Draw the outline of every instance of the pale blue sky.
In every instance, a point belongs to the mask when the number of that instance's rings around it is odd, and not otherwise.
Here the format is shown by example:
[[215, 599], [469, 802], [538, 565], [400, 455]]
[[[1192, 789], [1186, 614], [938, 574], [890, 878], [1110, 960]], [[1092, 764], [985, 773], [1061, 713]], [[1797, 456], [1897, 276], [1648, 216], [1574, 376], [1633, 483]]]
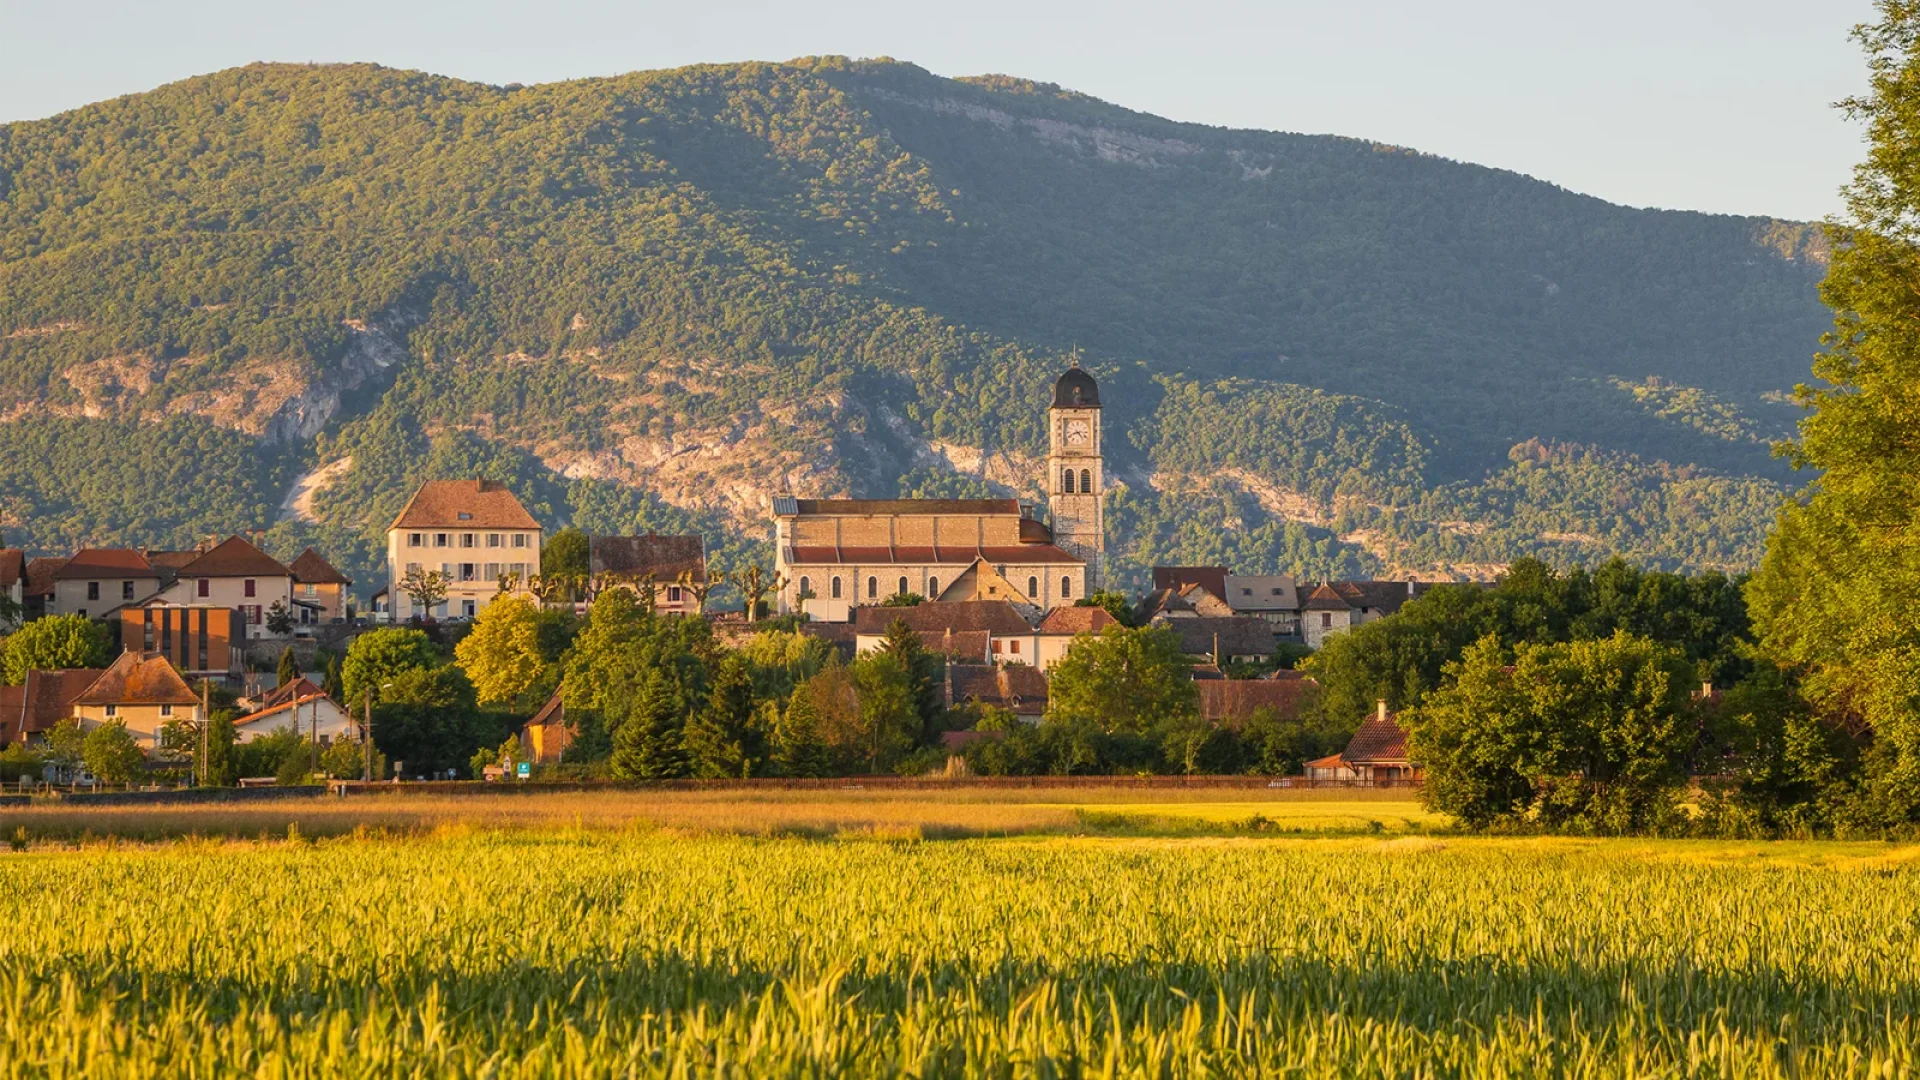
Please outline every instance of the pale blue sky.
[[1068, 86], [1135, 109], [1208, 124], [1353, 135], [1516, 170], [1626, 204], [1811, 218], [1839, 211], [1838, 191], [1861, 152], [1859, 132], [1830, 104], [1862, 87], [1865, 66], [1847, 31], [1873, 13], [1870, 0], [1192, 0], [1176, 3], [993, 0], [935, 4], [874, 0], [684, 0], [680, 2], [323, 0], [295, 4], [220, 0], [0, 1], [0, 121], [39, 118], [86, 103], [253, 60], [314, 61], [366, 60], [495, 83], [538, 82], [692, 63], [833, 53], [906, 59], [946, 76], [998, 71]]

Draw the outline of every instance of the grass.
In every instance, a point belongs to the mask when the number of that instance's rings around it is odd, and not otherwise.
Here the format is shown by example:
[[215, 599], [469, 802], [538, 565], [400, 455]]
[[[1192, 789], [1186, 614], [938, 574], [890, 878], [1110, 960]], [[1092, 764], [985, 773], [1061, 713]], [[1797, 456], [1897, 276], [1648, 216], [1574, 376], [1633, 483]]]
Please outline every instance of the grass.
[[846, 789], [673, 791], [619, 790], [533, 794], [513, 793], [462, 795], [363, 794], [310, 801], [145, 807], [79, 807], [50, 803], [0, 809], [0, 835], [34, 843], [116, 839], [147, 842], [189, 837], [247, 838], [285, 835], [290, 828], [312, 838], [370, 832], [411, 836], [454, 825], [485, 829], [657, 829], [767, 836], [893, 835], [940, 839], [1025, 835], [1230, 835], [1245, 832], [1379, 832], [1431, 828], [1441, 823], [1400, 791], [1385, 799], [1371, 792], [1268, 790], [998, 789], [863, 790], [850, 783]]
[[1906, 1076], [1920, 1064], [1920, 845], [1483, 838], [1451, 833], [1411, 801], [1313, 792], [1025, 791], [634, 792], [326, 799], [312, 804], [122, 810], [36, 806], [0, 815], [0, 836], [31, 827], [24, 850], [0, 858], [0, 1076], [1256, 1076]]

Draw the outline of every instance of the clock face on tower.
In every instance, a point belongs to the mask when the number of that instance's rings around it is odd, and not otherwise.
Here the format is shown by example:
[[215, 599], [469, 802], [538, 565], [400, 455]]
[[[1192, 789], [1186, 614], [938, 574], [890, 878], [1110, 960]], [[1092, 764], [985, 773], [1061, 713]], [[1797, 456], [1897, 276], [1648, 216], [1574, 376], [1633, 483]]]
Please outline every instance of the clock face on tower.
[[1085, 418], [1069, 418], [1064, 421], [1063, 439], [1066, 445], [1076, 447], [1083, 447], [1089, 444], [1091, 437], [1091, 431], [1090, 422]]

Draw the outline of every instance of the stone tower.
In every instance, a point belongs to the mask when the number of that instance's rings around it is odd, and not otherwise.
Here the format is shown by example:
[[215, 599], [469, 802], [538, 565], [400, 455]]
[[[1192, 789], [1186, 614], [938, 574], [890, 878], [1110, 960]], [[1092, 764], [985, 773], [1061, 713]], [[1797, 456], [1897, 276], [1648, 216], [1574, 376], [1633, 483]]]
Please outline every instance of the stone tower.
[[1054, 544], [1086, 563], [1086, 589], [1091, 592], [1101, 588], [1104, 578], [1104, 473], [1101, 443], [1100, 403], [1096, 381], [1076, 363], [1056, 381], [1049, 419], [1048, 491]]

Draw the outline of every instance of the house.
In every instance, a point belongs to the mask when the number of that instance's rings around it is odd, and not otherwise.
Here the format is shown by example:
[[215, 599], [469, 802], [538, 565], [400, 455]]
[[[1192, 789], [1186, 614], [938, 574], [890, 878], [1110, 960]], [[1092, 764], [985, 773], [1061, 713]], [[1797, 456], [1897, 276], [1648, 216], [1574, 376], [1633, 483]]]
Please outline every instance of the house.
[[1026, 664], [1002, 664], [989, 667], [969, 667], [955, 666], [948, 669], [950, 705], [973, 704], [1004, 709], [1022, 718], [1037, 722], [1045, 713], [1048, 700], [1048, 685], [1046, 677], [1039, 669]]
[[0, 746], [45, 744], [47, 734], [57, 723], [73, 715], [73, 700], [104, 673], [104, 669], [28, 670], [24, 683], [17, 686], [0, 686]]
[[347, 617], [347, 591], [353, 583], [314, 549], [309, 546], [288, 567], [294, 582], [293, 596], [301, 625], [343, 623]]
[[0, 597], [6, 601], [0, 608], [10, 608], [17, 615], [25, 610], [27, 574], [24, 552], [20, 549], [0, 548]]
[[1083, 634], [1097, 636], [1110, 626], [1118, 625], [1118, 621], [1104, 607], [1058, 607], [1046, 613], [1036, 630], [1035, 647], [1036, 662], [1043, 671], [1050, 670], [1064, 657], [1079, 636]]
[[656, 584], [656, 610], [663, 613], [694, 615], [701, 614], [707, 577], [703, 538], [696, 535], [666, 536], [649, 533], [645, 535], [592, 537], [589, 542], [590, 572], [594, 578], [609, 577], [624, 583], [639, 583], [650, 580]]
[[1235, 615], [1263, 618], [1274, 624], [1275, 633], [1290, 635], [1299, 633], [1300, 599], [1295, 579], [1290, 575], [1277, 574], [1273, 575], [1228, 575], [1225, 585], [1226, 591], [1222, 596]]
[[55, 592], [55, 575], [69, 560], [59, 557], [37, 557], [27, 560], [25, 571], [26, 579], [23, 592], [27, 617], [33, 618], [52, 613], [51, 609]]
[[[241, 536], [233, 535], [224, 541], [208, 547], [182, 562], [157, 595], [157, 603], [173, 606], [195, 606], [238, 610], [247, 638], [276, 640], [290, 636], [300, 617], [293, 603], [294, 581], [290, 569]], [[285, 633], [276, 633], [269, 624], [269, 616], [277, 609], [285, 613], [290, 622]], [[183, 553], [152, 553], [165, 563], [177, 558]]]
[[1326, 639], [1353, 628], [1394, 614], [1409, 600], [1423, 594], [1432, 587], [1432, 583], [1411, 581], [1348, 581], [1314, 585], [1302, 605], [1301, 632], [1307, 646], [1318, 650]]
[[1271, 657], [1277, 648], [1272, 624], [1263, 619], [1237, 616], [1219, 617], [1186, 616], [1155, 619], [1151, 626], [1168, 629], [1178, 636], [1181, 652], [1190, 656], [1210, 657], [1217, 665], [1242, 660], [1257, 661]]
[[51, 574], [51, 594], [45, 605], [46, 614], [103, 616], [111, 609], [145, 600], [156, 594], [162, 585], [162, 577], [141, 551], [124, 548], [88, 548], [80, 551], [60, 564]]
[[314, 740], [324, 746], [341, 739], [358, 740], [360, 727], [343, 707], [310, 681], [300, 677], [266, 695], [255, 710], [233, 720], [237, 742], [249, 742], [285, 729], [293, 729], [304, 739]]
[[156, 596], [143, 603], [122, 607], [116, 612], [121, 648], [135, 652], [160, 654], [190, 677], [233, 680], [241, 670], [249, 629], [240, 609], [197, 604], [173, 605]]
[[157, 747], [162, 729], [175, 720], [201, 721], [201, 700], [167, 659], [157, 653], [124, 652], [84, 690], [72, 700], [72, 714], [86, 730], [119, 720], [149, 753]]
[[526, 723], [520, 734], [520, 741], [529, 761], [540, 764], [554, 764], [560, 762], [571, 739], [571, 733], [566, 721], [564, 705], [560, 691], [556, 690], [538, 713]]
[[[433, 617], [473, 617], [500, 591], [500, 578], [509, 574], [524, 582], [538, 574], [542, 528], [504, 484], [491, 479], [428, 481], [418, 489], [388, 528], [388, 598], [393, 621]], [[446, 581], [446, 597], [428, 610], [419, 608], [401, 585], [409, 573], [439, 572]]]
[[[1008, 599], [1044, 610], [1069, 605], [1098, 588], [1105, 559], [1104, 495], [1106, 491], [1099, 389], [1093, 377], [1075, 365], [1056, 379], [1048, 412], [1049, 453], [1040, 485], [1048, 494], [1049, 522], [1038, 521], [1035, 509], [1015, 499], [800, 499], [783, 489], [771, 498], [775, 530], [775, 572], [784, 583], [777, 600], [781, 615], [804, 609], [821, 621], [847, 621], [857, 606], [879, 604], [888, 596], [909, 593], [932, 599]], [[955, 580], [984, 564], [997, 579], [991, 592], [974, 571], [974, 584], [959, 592], [948, 592]]]
[[1305, 704], [1319, 687], [1314, 680], [1302, 677], [1285, 679], [1211, 680], [1198, 682], [1202, 718], [1219, 725], [1237, 729], [1261, 709], [1269, 710], [1278, 720], [1298, 719]]
[[861, 607], [854, 609], [855, 648], [857, 655], [877, 648], [894, 621], [904, 622], [909, 629], [924, 634], [986, 634], [988, 660], [1031, 665], [1037, 659], [1037, 633], [1011, 602], [1004, 600], [980, 600], [976, 601], [931, 601], [908, 607]]
[[1307, 763], [1307, 777], [1310, 782], [1337, 782], [1370, 787], [1416, 786], [1424, 779], [1422, 771], [1408, 758], [1407, 734], [1388, 710], [1386, 701], [1380, 700], [1375, 715], [1362, 724], [1341, 754]]

